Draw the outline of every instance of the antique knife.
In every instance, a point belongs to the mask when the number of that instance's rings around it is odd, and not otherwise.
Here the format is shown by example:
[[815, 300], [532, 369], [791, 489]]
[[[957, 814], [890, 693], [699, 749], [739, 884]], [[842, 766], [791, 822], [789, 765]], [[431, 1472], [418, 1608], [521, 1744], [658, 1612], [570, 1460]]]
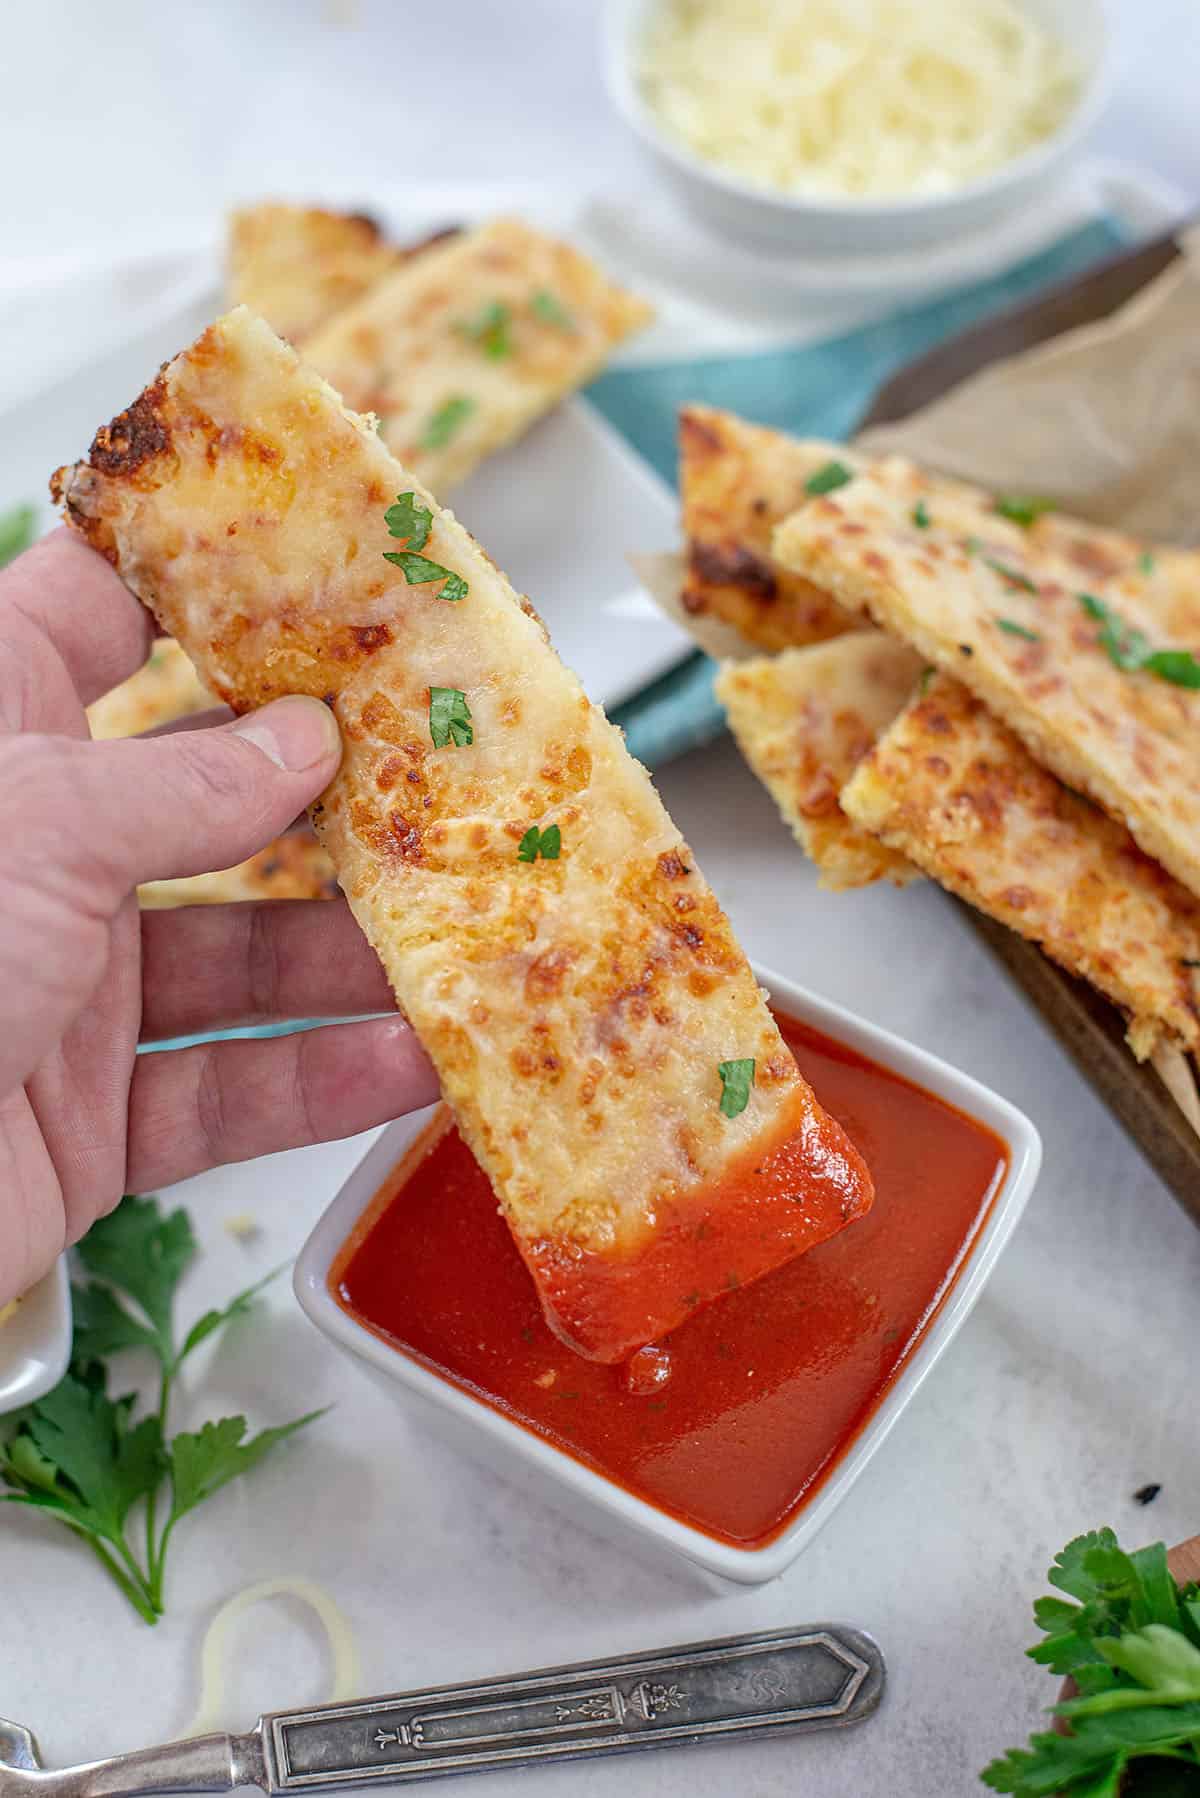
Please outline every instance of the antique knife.
[[869, 1716], [880, 1703], [885, 1681], [884, 1658], [869, 1635], [841, 1624], [812, 1624], [531, 1672], [522, 1675], [268, 1715], [244, 1735], [212, 1734], [58, 1771], [44, 1770], [31, 1732], [0, 1718], [0, 1798], [138, 1798], [151, 1793], [222, 1793], [250, 1787], [274, 1795], [379, 1781], [399, 1785], [452, 1774], [568, 1760], [611, 1753], [849, 1726]]

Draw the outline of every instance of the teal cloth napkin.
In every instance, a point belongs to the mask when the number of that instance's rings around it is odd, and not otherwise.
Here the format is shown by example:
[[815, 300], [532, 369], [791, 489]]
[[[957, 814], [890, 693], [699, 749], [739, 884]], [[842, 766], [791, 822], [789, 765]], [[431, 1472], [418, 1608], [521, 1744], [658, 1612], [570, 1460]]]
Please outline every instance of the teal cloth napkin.
[[[1076, 230], [1050, 248], [984, 282], [890, 316], [828, 341], [770, 351], [617, 369], [600, 376], [586, 391], [591, 402], [670, 484], [676, 484], [676, 415], [683, 403], [706, 403], [799, 435], [843, 439], [851, 435], [881, 384], [908, 362], [969, 325], [1107, 257], [1124, 246], [1125, 238], [1116, 224], [1100, 218]], [[625, 730], [631, 752], [651, 768], [716, 738], [724, 729], [724, 715], [712, 692], [713, 663], [698, 651], [611, 714]]]
[[[731, 410], [759, 422], [803, 435], [841, 439], [850, 435], [880, 385], [900, 366], [970, 324], [1108, 256], [1123, 246], [1124, 236], [1114, 224], [1097, 219], [1040, 254], [979, 285], [899, 313], [824, 342], [770, 351], [620, 369], [604, 374], [586, 390], [590, 401], [672, 486], [676, 481], [676, 416], [681, 404], [703, 403]], [[724, 716], [712, 690], [714, 663], [698, 651], [613, 712], [637, 758], [650, 767], [713, 740], [725, 730]], [[299, 1022], [222, 1031], [221, 1036], [283, 1035], [310, 1026]], [[211, 1039], [206, 1035], [148, 1046], [151, 1052]]]

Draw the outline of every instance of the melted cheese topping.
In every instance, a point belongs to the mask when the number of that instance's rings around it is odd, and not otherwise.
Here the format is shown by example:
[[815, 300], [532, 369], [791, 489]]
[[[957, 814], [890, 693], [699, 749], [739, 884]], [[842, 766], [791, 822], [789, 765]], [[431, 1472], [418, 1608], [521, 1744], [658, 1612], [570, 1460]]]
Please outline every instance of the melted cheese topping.
[[911, 857], [950, 890], [1040, 945], [1059, 963], [1092, 982], [1131, 1017], [1130, 1044], [1140, 1059], [1164, 1037], [1194, 1051], [1200, 1043], [1200, 975], [1193, 964], [1200, 961], [1200, 902], [1138, 851], [1128, 833], [1037, 765], [1016, 737], [957, 681], [938, 675], [925, 695], [914, 700], [880, 739], [842, 792], [841, 804], [850, 817]]
[[1058, 131], [1078, 99], [1080, 78], [1061, 42], [1008, 0], [784, 0], [664, 0], [652, 13], [637, 58], [642, 93], [667, 130], [698, 155], [756, 184], [794, 194], [864, 198], [945, 193], [993, 171]]
[[359, 300], [369, 288], [404, 262], [406, 252], [387, 242], [371, 218], [277, 203], [266, 203], [232, 213], [227, 251], [229, 292], [232, 304], [245, 304], [266, 318], [276, 332], [293, 344], [300, 344], [343, 309]]
[[441, 247], [434, 248], [377, 286], [305, 344], [305, 358], [356, 410], [378, 416], [382, 438], [397, 458], [435, 492], [444, 493], [491, 453], [521, 435], [544, 412], [599, 371], [616, 343], [651, 317], [648, 305], [608, 281], [596, 265], [576, 250], [513, 219], [498, 219]]
[[[307, 692], [332, 704], [346, 744], [340, 772], [311, 814], [357, 917], [375, 948], [531, 1264], [546, 1269], [542, 1298], [554, 1313], [565, 1261], [640, 1256], [737, 1175], [739, 1216], [785, 1140], [800, 1139], [811, 1185], [842, 1223], [869, 1204], [870, 1178], [837, 1126], [822, 1113], [782, 1040], [726, 919], [640, 765], [552, 650], [541, 622], [470, 536], [392, 458], [373, 430], [259, 322], [241, 309], [216, 324], [94, 442], [90, 461], [57, 477], [71, 518], [187, 647], [212, 689], [243, 711], [284, 693]], [[429, 506], [433, 523], [423, 553], [469, 582], [467, 598], [446, 604], [387, 564], [386, 507], [410, 488]], [[473, 747], [434, 749], [428, 721], [432, 686], [464, 690], [473, 720]], [[756, 1273], [796, 1252], [804, 1224], [804, 1185], [791, 1180], [786, 1227], [752, 1231]], [[728, 1261], [639, 1320], [646, 1340], [727, 1281]], [[756, 1083], [740, 1116], [723, 1116], [718, 1063], [753, 1057]], [[560, 826], [561, 858], [522, 864], [516, 849], [528, 828]], [[599, 1336], [588, 1347], [602, 1358], [638, 1345]]]
[[[1200, 693], [1113, 664], [1101, 644], [1099, 627], [1083, 610], [1081, 591], [1097, 597], [1157, 648], [1193, 648], [1182, 628], [1200, 614], [1200, 555], [1175, 552], [1167, 595], [1157, 572], [1140, 571], [1145, 547], [1058, 514], [1026, 530], [996, 513], [991, 496], [965, 484], [928, 477], [903, 458], [890, 458], [799, 512], [779, 529], [774, 540], [777, 557], [912, 644], [926, 660], [961, 679], [1022, 738], [1033, 757], [1097, 801], [1181, 882], [1200, 895]], [[1191, 570], [1191, 605], [1182, 595], [1179, 565], [1186, 560]], [[917, 503], [924, 503], [930, 523], [922, 530], [913, 518]], [[1127, 562], [1113, 548], [1127, 545]]]
[[839, 794], [860, 761], [907, 702], [921, 671], [920, 659], [904, 645], [876, 631], [859, 631], [810, 648], [723, 666], [715, 686], [738, 744], [752, 770], [768, 789], [803, 848], [821, 871], [821, 886], [836, 890], [866, 885], [885, 877], [903, 886], [918, 872], [908, 859], [850, 821], [839, 804]]

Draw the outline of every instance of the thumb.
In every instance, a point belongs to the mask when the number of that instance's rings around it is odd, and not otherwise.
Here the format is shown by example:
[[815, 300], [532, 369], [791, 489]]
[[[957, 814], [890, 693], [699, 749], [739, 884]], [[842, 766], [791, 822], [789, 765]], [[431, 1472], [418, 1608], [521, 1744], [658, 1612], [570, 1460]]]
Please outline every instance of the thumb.
[[227, 725], [148, 739], [70, 745], [54, 739], [25, 739], [26, 756], [37, 741], [47, 748], [47, 761], [35, 785], [47, 786], [41, 816], [59, 838], [47, 848], [62, 870], [86, 872], [94, 894], [98, 886], [116, 900], [140, 882], [202, 873], [237, 864], [284, 830], [332, 779], [340, 760], [342, 742], [330, 710], [317, 699], [293, 695]]

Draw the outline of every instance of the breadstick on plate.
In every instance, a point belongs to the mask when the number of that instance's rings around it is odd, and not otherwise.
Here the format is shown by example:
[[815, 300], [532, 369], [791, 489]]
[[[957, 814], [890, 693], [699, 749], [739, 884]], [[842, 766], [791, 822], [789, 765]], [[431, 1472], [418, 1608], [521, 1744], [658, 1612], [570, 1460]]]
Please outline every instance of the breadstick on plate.
[[191, 655], [207, 685], [240, 711], [287, 692], [315, 695], [331, 704], [345, 738], [343, 765], [311, 813], [352, 907], [433, 1061], [469, 1143], [488, 1173], [553, 1327], [586, 1356], [617, 1361], [732, 1285], [753, 1279], [838, 1230], [870, 1205], [871, 1177], [839, 1126], [822, 1111], [787, 1050], [726, 919], [643, 770], [555, 654], [538, 617], [468, 535], [391, 456], [372, 428], [247, 311], [220, 319], [95, 440], [88, 460], [54, 477], [72, 525], [106, 556]]
[[375, 413], [384, 442], [409, 471], [439, 494], [462, 480], [487, 456], [519, 437], [560, 399], [598, 373], [616, 344], [651, 318], [650, 306], [610, 281], [587, 256], [515, 219], [500, 218], [428, 251], [378, 284], [305, 343], [304, 357], [358, 411]]
[[265, 318], [278, 334], [297, 346], [415, 254], [423, 253], [425, 243], [401, 246], [388, 242], [379, 225], [370, 216], [271, 202], [235, 211], [230, 218], [227, 256], [229, 293], [232, 304], [245, 304]]

